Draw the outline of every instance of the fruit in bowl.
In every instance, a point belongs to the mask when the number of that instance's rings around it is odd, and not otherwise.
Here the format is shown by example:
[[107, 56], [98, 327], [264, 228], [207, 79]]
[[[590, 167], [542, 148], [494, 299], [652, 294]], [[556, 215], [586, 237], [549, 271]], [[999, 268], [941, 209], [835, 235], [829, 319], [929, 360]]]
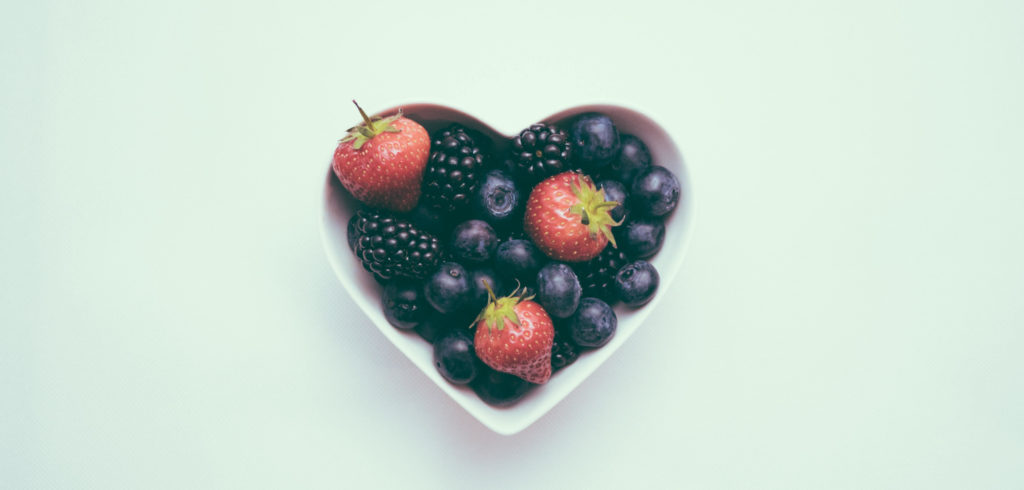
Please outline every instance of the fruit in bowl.
[[[496, 420], [522, 404], [533, 420], [544, 412], [531, 408], [549, 392], [563, 396], [615, 349], [620, 315], [625, 315], [628, 336], [659, 291], [658, 266], [679, 262], [656, 258], [664, 242], [682, 248], [671, 222], [681, 220], [683, 229], [690, 224], [686, 185], [673, 174], [682, 164], [666, 136], [650, 130], [653, 125], [621, 108], [567, 111], [506, 137], [466, 115], [436, 106], [414, 105], [368, 117], [359, 110], [364, 122], [340, 142], [334, 154], [362, 164], [332, 165], [326, 223], [345, 222], [345, 226], [331, 228], [344, 234], [345, 251], [363, 270], [347, 269], [343, 278], [336, 257], [331, 261], [343, 282], [371, 318], [383, 317], [386, 335], [419, 365], [425, 357], [442, 388], [489, 426], [503, 432], [480, 415], [489, 405]], [[375, 192], [366, 197], [352, 181], [370, 181]], [[428, 133], [425, 158], [418, 129], [398, 120], [408, 120]], [[382, 145], [394, 150], [385, 158], [379, 157]], [[419, 180], [419, 192], [409, 191], [409, 182]], [[676, 207], [684, 209], [682, 218], [674, 218]], [[652, 154], [645, 134], [653, 134]], [[376, 302], [377, 313], [368, 310]]]
[[426, 131], [421, 125], [399, 113], [385, 117], [370, 117], [356, 104], [363, 121], [348, 130], [348, 134], [340, 141], [333, 158], [332, 167], [339, 180], [352, 195], [365, 204], [393, 211], [410, 211], [417, 203], [421, 194], [420, 188], [431, 145]]

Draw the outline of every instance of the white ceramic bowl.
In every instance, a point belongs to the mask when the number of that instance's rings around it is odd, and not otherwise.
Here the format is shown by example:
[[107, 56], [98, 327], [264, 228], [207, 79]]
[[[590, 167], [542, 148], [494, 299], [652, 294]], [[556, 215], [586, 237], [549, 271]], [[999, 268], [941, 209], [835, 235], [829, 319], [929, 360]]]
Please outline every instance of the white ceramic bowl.
[[[630, 309], [621, 305], [617, 307], [618, 329], [612, 340], [601, 348], [583, 353], [576, 362], [552, 376], [549, 382], [533, 389], [513, 407], [497, 408], [486, 404], [468, 387], [452, 385], [440, 375], [433, 364], [432, 346], [412, 331], [401, 331], [391, 326], [384, 317], [380, 301], [381, 288], [362, 267], [347, 245], [347, 223], [357, 203], [341, 185], [328, 164], [324, 195], [322, 238], [328, 259], [341, 283], [375, 326], [431, 380], [484, 425], [501, 434], [513, 434], [527, 427], [546, 413], [589, 376], [635, 332], [671, 289], [672, 283], [681, 265], [694, 224], [694, 201], [691, 182], [680, 152], [667, 132], [650, 118], [627, 108], [610, 105], [587, 105], [564, 110], [541, 120], [546, 123], [558, 123], [584, 112], [601, 112], [611, 117], [621, 133], [635, 135], [647, 143], [655, 164], [669, 168], [679, 179], [682, 189], [679, 207], [666, 219], [666, 234], [663, 248], [651, 261], [660, 273], [661, 280], [658, 292], [651, 302], [639, 309]], [[380, 115], [394, 114], [400, 107], [406, 116], [420, 123], [431, 133], [455, 122], [491, 137], [498, 152], [506, 151], [511, 137], [500, 133], [476, 118], [458, 110], [435, 104], [408, 104], [381, 111]], [[534, 121], [523, 121], [518, 126], [525, 127]]]

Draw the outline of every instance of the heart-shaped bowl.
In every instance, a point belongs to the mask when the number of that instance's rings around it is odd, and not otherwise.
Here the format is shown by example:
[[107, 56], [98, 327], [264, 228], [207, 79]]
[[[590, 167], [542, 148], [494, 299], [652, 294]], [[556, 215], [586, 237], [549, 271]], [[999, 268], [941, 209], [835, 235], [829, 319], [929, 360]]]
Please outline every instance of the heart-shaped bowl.
[[[431, 380], [484, 425], [501, 434], [510, 435], [525, 429], [555, 406], [614, 353], [635, 332], [665, 296], [671, 296], [671, 285], [681, 265], [694, 224], [695, 214], [692, 184], [680, 152], [668, 133], [649, 117], [628, 108], [612, 105], [586, 105], [564, 110], [546, 118], [542, 122], [562, 126], [576, 115], [587, 112], [601, 112], [613, 120], [621, 134], [633, 134], [645, 142], [650, 150], [654, 164], [666, 167], [678, 177], [681, 185], [681, 195], [677, 208], [665, 219], [666, 231], [663, 249], [650, 261], [660, 273], [660, 286], [654, 298], [644, 307], [633, 309], [620, 305], [615, 308], [618, 319], [617, 332], [610, 342], [599, 349], [583, 352], [576, 362], [555, 373], [548, 383], [533, 388], [522, 400], [509, 407], [497, 408], [484, 403], [470, 388], [451, 384], [442, 377], [434, 366], [432, 346], [414, 332], [396, 329], [386, 321], [381, 304], [382, 289], [364, 269], [347, 244], [347, 222], [359, 205], [339, 182], [329, 165], [325, 183], [322, 222], [322, 238], [328, 259], [341, 283], [372, 323]], [[390, 115], [401, 109], [406, 116], [424, 126], [432, 134], [454, 122], [490, 137], [495, 155], [503, 155], [508, 149], [512, 139], [465, 112], [435, 104], [407, 104], [382, 111], [377, 115]]]

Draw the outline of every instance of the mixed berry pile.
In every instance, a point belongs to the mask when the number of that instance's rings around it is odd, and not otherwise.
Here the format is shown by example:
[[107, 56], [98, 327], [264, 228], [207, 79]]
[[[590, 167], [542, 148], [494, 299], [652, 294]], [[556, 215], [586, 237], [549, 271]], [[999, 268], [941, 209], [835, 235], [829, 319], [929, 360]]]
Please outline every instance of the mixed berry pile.
[[[485, 403], [508, 407], [587, 351], [605, 346], [616, 333], [617, 319], [613, 306], [620, 302], [633, 309], [651, 301], [659, 285], [659, 272], [647, 261], [661, 249], [665, 233], [664, 218], [674, 210], [680, 198], [680, 182], [669, 170], [655, 164], [642, 139], [619, 132], [609, 116], [587, 112], [558, 125], [533, 124], [504, 145], [455, 123], [433, 135], [401, 113], [382, 118], [370, 118], [360, 109], [364, 122], [350, 130], [335, 152], [333, 168], [342, 184], [362, 205], [348, 223], [348, 244], [368, 273], [383, 285], [382, 308], [389, 323], [398, 329], [413, 330], [433, 345], [436, 369], [451, 383], [470, 386]], [[495, 147], [510, 148], [504, 155], [493, 151]]]

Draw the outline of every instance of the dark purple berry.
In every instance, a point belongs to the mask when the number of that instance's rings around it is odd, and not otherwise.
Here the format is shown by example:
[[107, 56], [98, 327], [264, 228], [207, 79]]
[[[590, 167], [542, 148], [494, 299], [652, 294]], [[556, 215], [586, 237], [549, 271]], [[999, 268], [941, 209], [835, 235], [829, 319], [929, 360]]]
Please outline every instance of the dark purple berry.
[[595, 298], [583, 298], [577, 310], [569, 319], [567, 323], [567, 329], [570, 337], [576, 344], [584, 347], [595, 348], [605, 345], [615, 334], [617, 327], [617, 318], [611, 307], [602, 300]]
[[638, 174], [631, 185], [630, 203], [631, 209], [639, 214], [651, 216], [664, 216], [671, 212], [677, 205], [680, 197], [681, 189], [678, 179], [665, 167], [653, 166]]
[[640, 217], [628, 221], [616, 231], [617, 243], [629, 256], [636, 258], [648, 258], [653, 256], [661, 249], [665, 236], [665, 226], [660, 218]]
[[574, 266], [583, 291], [583, 296], [597, 297], [607, 302], [614, 302], [615, 298], [612, 283], [619, 269], [630, 261], [627, 255], [620, 249], [608, 244], [599, 255], [590, 261], [583, 263]]
[[405, 277], [419, 279], [434, 271], [441, 259], [441, 246], [439, 240], [428, 232], [423, 231], [404, 219], [388, 213], [366, 209], [357, 211], [354, 223], [350, 222], [353, 233], [356, 237], [355, 253], [366, 270], [372, 273], [379, 282], [385, 283], [397, 277]]
[[472, 197], [475, 193], [485, 162], [484, 154], [471, 136], [460, 125], [453, 126], [433, 136], [430, 156], [424, 172], [422, 188], [422, 200], [428, 205], [447, 215], [459, 215], [468, 210]]
[[544, 254], [530, 241], [525, 239], [511, 239], [499, 244], [495, 256], [495, 267], [497, 272], [506, 278], [519, 280], [523, 284], [532, 283], [536, 278], [537, 273], [546, 261]]
[[617, 297], [629, 307], [639, 307], [649, 302], [653, 297], [658, 287], [660, 279], [657, 270], [649, 262], [639, 260], [626, 265], [620, 269], [614, 281], [614, 287]]
[[620, 204], [610, 211], [611, 218], [616, 221], [620, 221], [624, 219], [627, 211], [626, 208], [628, 193], [625, 185], [618, 181], [609, 179], [604, 179], [596, 182], [596, 187], [604, 190], [604, 196], [606, 201], [614, 201]]
[[437, 236], [447, 236], [450, 232], [454, 225], [442, 212], [426, 204], [422, 200], [408, 215], [409, 221], [419, 228], [429, 232]]
[[508, 229], [521, 224], [522, 215], [526, 201], [515, 182], [505, 171], [495, 169], [485, 174], [475, 195], [474, 205], [477, 215], [492, 225], [496, 229]]
[[572, 121], [569, 132], [572, 145], [572, 151], [575, 164], [587, 173], [593, 173], [607, 165], [618, 156], [620, 149], [620, 141], [619, 134], [612, 120], [606, 115], [595, 113], [586, 113], [578, 116]]
[[537, 386], [514, 375], [497, 371], [482, 364], [481, 370], [470, 385], [471, 387], [485, 403], [497, 407], [506, 407], [514, 404], [523, 398], [532, 387]]
[[411, 329], [424, 320], [430, 311], [423, 296], [422, 287], [418, 282], [407, 280], [400, 280], [387, 284], [384, 288], [381, 298], [383, 311], [388, 322], [395, 327], [401, 329]]
[[480, 370], [481, 363], [475, 354], [473, 342], [473, 338], [468, 329], [454, 328], [438, 338], [433, 342], [434, 362], [441, 375], [450, 382], [454, 384], [466, 384], [471, 382], [477, 375]]
[[565, 132], [541, 123], [530, 126], [513, 139], [510, 159], [516, 175], [522, 182], [531, 184], [570, 169], [571, 145]]
[[470, 282], [470, 276], [467, 270], [460, 264], [448, 262], [442, 264], [426, 281], [424, 289], [426, 299], [434, 309], [443, 314], [455, 313], [472, 302], [474, 292]]
[[[433, 311], [428, 314], [426, 318], [415, 327], [414, 331], [422, 337], [426, 341], [432, 343], [438, 338], [456, 326], [459, 326], [459, 322], [455, 321], [452, 317], [442, 315]], [[461, 326], [469, 325], [467, 322]]]
[[469, 220], [460, 224], [453, 230], [449, 247], [449, 252], [452, 258], [462, 263], [469, 264], [482, 264], [487, 262], [491, 259], [498, 244], [498, 238], [496, 232], [487, 222], [480, 220]]
[[579, 348], [565, 335], [556, 330], [552, 348], [551, 360], [553, 371], [556, 371], [573, 363], [579, 356]]
[[632, 135], [623, 134], [620, 139], [621, 143], [621, 150], [617, 159], [613, 160], [611, 164], [605, 169], [605, 175], [624, 183], [631, 183], [637, 174], [641, 171], [651, 166], [652, 160], [650, 153], [644, 142]]
[[487, 306], [488, 296], [487, 288], [490, 288], [496, 296], [503, 296], [507, 293], [505, 283], [495, 272], [492, 268], [488, 267], [470, 270], [470, 279], [472, 284], [473, 294], [473, 300], [467, 307], [477, 313]]
[[565, 318], [573, 314], [579, 304], [582, 293], [582, 289], [576, 275], [570, 267], [562, 263], [550, 263], [541, 269], [537, 275], [537, 300], [549, 315], [556, 318]]

